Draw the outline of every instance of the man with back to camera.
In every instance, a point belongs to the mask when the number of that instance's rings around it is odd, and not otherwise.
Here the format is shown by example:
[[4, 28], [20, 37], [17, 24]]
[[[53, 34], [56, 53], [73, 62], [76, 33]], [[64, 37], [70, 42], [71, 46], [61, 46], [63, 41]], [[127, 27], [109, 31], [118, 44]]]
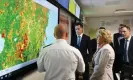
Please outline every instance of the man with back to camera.
[[113, 43], [115, 51], [115, 53], [118, 53], [118, 51], [120, 43], [120, 39], [122, 39], [123, 38], [121, 30], [121, 26], [122, 27], [127, 25], [121, 24], [119, 26], [118, 33], [115, 33], [113, 36]]
[[[120, 57], [120, 61], [121, 63], [120, 68], [122, 66], [121, 70], [120, 79], [120, 80], [124, 80], [124, 76], [125, 77], [131, 78], [133, 73], [132, 70], [133, 72], [133, 36], [131, 35], [131, 31], [130, 27], [126, 26], [122, 26], [124, 27], [121, 27], [121, 32], [123, 36], [123, 39], [120, 40], [120, 44], [119, 51], [120, 56], [118, 57]], [[133, 80], [133, 78], [131, 79], [128, 80]]]
[[115, 33], [113, 36], [113, 42], [115, 54], [115, 58], [113, 68], [113, 72], [114, 80], [118, 80], [118, 77], [117, 79], [116, 73], [119, 73], [120, 69], [120, 62], [121, 64], [119, 57], [120, 59], [118, 52], [118, 51], [120, 44], [120, 40], [123, 38], [121, 29], [123, 26], [127, 26], [123, 24], [120, 24], [119, 26], [118, 33]]
[[113, 36], [114, 40], [113, 38], [114, 46], [115, 48], [119, 46], [120, 43], [120, 39], [122, 38], [121, 30], [121, 26], [122, 27], [127, 25], [121, 24], [120, 24], [118, 29], [118, 33], [115, 33]]
[[[84, 34], [83, 33], [83, 24], [81, 23], [76, 23], [75, 26], [76, 37], [75, 35], [72, 41], [71, 40], [71, 45], [77, 48], [77, 50], [78, 48], [81, 53], [85, 62], [85, 73], [83, 75], [83, 80], [89, 80], [89, 63], [88, 65], [89, 59], [90, 45], [90, 37]], [[77, 73], [76, 75], [76, 80], [78, 80], [78, 76], [79, 77]]]
[[59, 25], [55, 27], [54, 34], [54, 35], [56, 39], [56, 43], [53, 44], [41, 50], [41, 51], [38, 58], [37, 62], [38, 70], [39, 72], [43, 72], [46, 71], [45, 78], [45, 80], [75, 80], [75, 72], [77, 68], [78, 72], [83, 73], [85, 70], [85, 65], [81, 54], [79, 50], [69, 45], [66, 41], [68, 38], [68, 34], [65, 28], [66, 27], [61, 24], [59, 24]]

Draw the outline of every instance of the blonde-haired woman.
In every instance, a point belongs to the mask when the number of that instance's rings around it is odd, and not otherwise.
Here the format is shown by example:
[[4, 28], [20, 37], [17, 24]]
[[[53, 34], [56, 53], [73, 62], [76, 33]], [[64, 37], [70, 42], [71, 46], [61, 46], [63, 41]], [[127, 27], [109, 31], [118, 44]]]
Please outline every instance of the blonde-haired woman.
[[112, 69], [114, 61], [115, 56], [113, 48], [108, 44], [111, 42], [112, 42], [112, 36], [110, 31], [103, 29], [99, 30], [97, 32], [97, 38], [98, 48], [94, 55], [93, 56], [94, 67], [94, 71], [90, 78], [90, 80], [114, 80], [113, 78], [113, 74]]

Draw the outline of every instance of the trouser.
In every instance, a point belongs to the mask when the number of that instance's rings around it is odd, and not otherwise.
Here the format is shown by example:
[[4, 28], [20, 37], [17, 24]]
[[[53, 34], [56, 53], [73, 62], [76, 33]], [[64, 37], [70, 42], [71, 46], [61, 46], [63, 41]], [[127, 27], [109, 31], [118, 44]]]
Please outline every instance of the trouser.
[[83, 75], [83, 80], [89, 80], [89, 65], [90, 64], [86, 63], [85, 68], [85, 73]]
[[125, 63], [124, 63], [122, 68], [120, 76], [120, 80], [128, 79], [129, 80], [133, 80], [133, 75], [132, 77], [133, 73], [133, 69], [132, 65], [131, 65], [127, 62]]
[[[89, 64], [87, 63], [85, 63], [85, 72], [83, 74], [83, 80], [89, 80]], [[76, 80], [78, 80], [79, 75], [76, 71]]]
[[113, 73], [114, 80], [118, 80], [117, 75], [116, 77], [116, 72], [114, 70]]
[[120, 80], [128, 79], [129, 80], [133, 80], [132, 74], [124, 72], [121, 72], [120, 76]]

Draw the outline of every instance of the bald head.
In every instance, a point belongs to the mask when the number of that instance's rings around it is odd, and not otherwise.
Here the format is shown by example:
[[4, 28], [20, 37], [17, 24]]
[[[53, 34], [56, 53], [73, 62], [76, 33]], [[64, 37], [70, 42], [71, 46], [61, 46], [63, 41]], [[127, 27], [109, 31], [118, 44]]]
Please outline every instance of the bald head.
[[55, 27], [54, 31], [54, 35], [56, 39], [67, 39], [68, 37], [68, 35], [66, 27], [61, 24], [59, 24]]

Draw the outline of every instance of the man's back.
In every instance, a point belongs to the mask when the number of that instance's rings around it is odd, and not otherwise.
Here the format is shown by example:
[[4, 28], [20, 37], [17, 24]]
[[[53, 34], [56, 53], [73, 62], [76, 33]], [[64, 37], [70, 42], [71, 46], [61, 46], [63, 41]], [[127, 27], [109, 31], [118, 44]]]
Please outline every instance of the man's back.
[[45, 80], [75, 80], [75, 74], [74, 74], [78, 66], [78, 70], [81, 72], [84, 72], [84, 63], [81, 55], [79, 51], [73, 47], [72, 47], [68, 44], [67, 43], [65, 40], [61, 39], [58, 39], [56, 43], [46, 48], [40, 53], [40, 57], [41, 57], [43, 58], [39, 58], [38, 63], [38, 69], [41, 69], [38, 71], [42, 72], [43, 71], [42, 69], [42, 65], [43, 65], [45, 72], [46, 70]]
[[[120, 38], [121, 40], [123, 38], [121, 34], [120, 33], [116, 33], [113, 35], [114, 41], [113, 39], [114, 44], [113, 42], [114, 46], [114, 48], [117, 50], [119, 46], [120, 42]], [[116, 53], [117, 53], [117, 52], [116, 51]]]

